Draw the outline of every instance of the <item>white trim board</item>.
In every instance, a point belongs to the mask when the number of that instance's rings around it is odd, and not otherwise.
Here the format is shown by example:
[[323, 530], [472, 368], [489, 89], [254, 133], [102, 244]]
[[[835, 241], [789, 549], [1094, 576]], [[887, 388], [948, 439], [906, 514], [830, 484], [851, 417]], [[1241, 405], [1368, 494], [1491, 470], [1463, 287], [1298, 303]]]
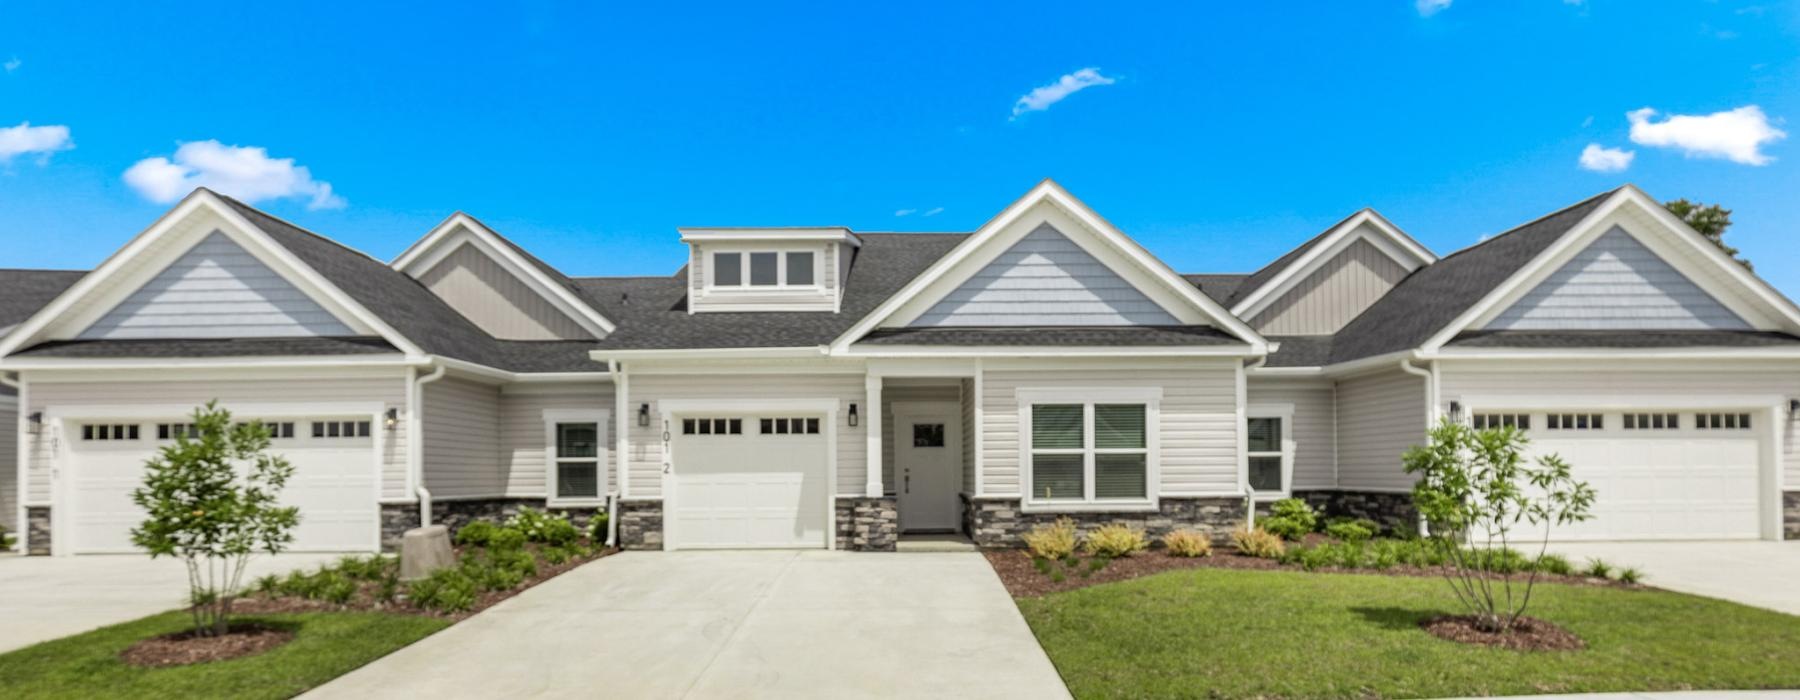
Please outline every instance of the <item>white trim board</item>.
[[467, 244], [498, 262], [514, 276], [571, 319], [597, 338], [604, 338], [616, 329], [616, 324], [522, 256], [495, 232], [465, 213], [455, 212], [393, 260], [391, 267], [416, 279], [428, 272], [463, 245]]

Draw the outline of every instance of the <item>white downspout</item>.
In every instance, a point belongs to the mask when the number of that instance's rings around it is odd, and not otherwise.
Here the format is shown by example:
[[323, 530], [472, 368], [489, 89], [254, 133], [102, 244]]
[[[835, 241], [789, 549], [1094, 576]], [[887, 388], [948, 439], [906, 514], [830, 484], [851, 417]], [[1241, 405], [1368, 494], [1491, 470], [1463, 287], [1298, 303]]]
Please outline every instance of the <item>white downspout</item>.
[[432, 373], [423, 377], [417, 377], [417, 368], [408, 370], [416, 379], [409, 383], [408, 453], [409, 469], [409, 479], [412, 489], [419, 501], [421, 527], [429, 526], [431, 522], [432, 495], [423, 482], [423, 385], [442, 379], [448, 367], [440, 364]]
[[1238, 373], [1237, 397], [1238, 401], [1237, 419], [1239, 469], [1246, 498], [1246, 530], [1255, 530], [1256, 507], [1255, 488], [1249, 484], [1247, 473], [1248, 465], [1247, 422], [1247, 376], [1250, 371], [1263, 367], [1268, 359], [1268, 355], [1263, 355], [1244, 366]]
[[[1401, 370], [1409, 374], [1423, 377], [1426, 382], [1426, 397], [1425, 428], [1428, 433], [1435, 425], [1435, 417], [1438, 410], [1438, 386], [1435, 360], [1431, 370], [1421, 369], [1412, 364], [1412, 357], [1401, 359], [1399, 365]], [[1418, 513], [1418, 531], [1421, 536], [1428, 535], [1428, 524], [1423, 513]]]
[[607, 364], [614, 391], [614, 428], [617, 433], [614, 448], [615, 470], [614, 487], [608, 495], [608, 524], [605, 545], [609, 547], [617, 546], [618, 536], [619, 503], [626, 487], [626, 478], [631, 419], [628, 414], [629, 408], [629, 381], [625, 374], [623, 364], [615, 360], [609, 360]]

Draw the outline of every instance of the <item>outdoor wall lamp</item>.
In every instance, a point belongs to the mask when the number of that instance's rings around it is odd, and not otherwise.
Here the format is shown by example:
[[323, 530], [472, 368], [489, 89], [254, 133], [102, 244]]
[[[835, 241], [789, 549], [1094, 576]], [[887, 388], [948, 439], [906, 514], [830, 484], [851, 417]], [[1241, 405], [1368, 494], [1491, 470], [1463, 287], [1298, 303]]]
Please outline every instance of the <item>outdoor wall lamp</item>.
[[1800, 415], [1800, 399], [1790, 399], [1789, 406], [1791, 416]]
[[648, 427], [650, 423], [650, 408], [648, 403], [641, 403], [637, 413], [637, 423], [639, 427]]
[[859, 417], [857, 404], [853, 403], [849, 406], [847, 415], [848, 425], [851, 427], [856, 427], [859, 423]]
[[27, 418], [29, 425], [29, 432], [34, 435], [40, 434], [42, 425], [43, 417], [42, 412], [32, 412]]
[[394, 407], [389, 407], [384, 414], [384, 424], [386, 429], [393, 430], [398, 426], [398, 409]]
[[1449, 405], [1449, 417], [1454, 421], [1460, 421], [1462, 412], [1462, 405], [1456, 401], [1452, 401]]

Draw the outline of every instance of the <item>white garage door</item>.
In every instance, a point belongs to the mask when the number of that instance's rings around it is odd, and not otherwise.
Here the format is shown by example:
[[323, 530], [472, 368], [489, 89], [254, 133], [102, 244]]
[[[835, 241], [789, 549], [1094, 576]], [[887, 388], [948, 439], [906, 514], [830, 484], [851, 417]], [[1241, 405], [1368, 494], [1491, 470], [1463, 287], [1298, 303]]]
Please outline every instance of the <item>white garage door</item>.
[[1738, 539], [1759, 537], [1759, 467], [1762, 447], [1757, 415], [1746, 412], [1646, 411], [1633, 413], [1564, 411], [1531, 414], [1528, 434], [1537, 453], [1559, 453], [1571, 466], [1576, 477], [1589, 483], [1597, 491], [1591, 521], [1555, 527], [1554, 540]]
[[[291, 551], [369, 551], [375, 547], [379, 521], [375, 495], [376, 472], [373, 431], [381, 429], [366, 418], [275, 419], [266, 421], [276, 435], [269, 450], [286, 458], [295, 469], [282, 495], [283, 504], [299, 507], [301, 519]], [[71, 550], [76, 553], [116, 553], [141, 551], [131, 544], [129, 531], [144, 520], [142, 511], [131, 501], [130, 493], [141, 485], [145, 461], [176, 432], [186, 428], [182, 423], [121, 421], [69, 422], [67, 469], [70, 475], [68, 524]]]
[[731, 415], [679, 416], [672, 427], [672, 456], [670, 548], [825, 548], [833, 505], [827, 493], [828, 442], [822, 417], [801, 415]]

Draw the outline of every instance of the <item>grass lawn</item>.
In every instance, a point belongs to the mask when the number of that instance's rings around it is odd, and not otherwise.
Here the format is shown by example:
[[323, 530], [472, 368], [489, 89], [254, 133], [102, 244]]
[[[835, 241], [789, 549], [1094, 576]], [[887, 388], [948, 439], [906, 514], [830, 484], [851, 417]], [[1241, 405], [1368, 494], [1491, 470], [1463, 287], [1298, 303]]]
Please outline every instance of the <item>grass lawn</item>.
[[357, 612], [342, 612], [241, 616], [233, 620], [256, 620], [296, 626], [294, 641], [261, 655], [225, 661], [162, 669], [137, 668], [124, 664], [117, 655], [138, 640], [191, 627], [191, 617], [177, 610], [0, 654], [0, 698], [75, 698], [79, 697], [288, 698], [348, 672], [450, 625], [449, 621], [421, 616]]
[[1516, 652], [1470, 646], [1438, 639], [1418, 628], [1418, 622], [1438, 614], [1460, 612], [1447, 585], [1439, 579], [1196, 568], [1018, 601], [1020, 609], [1076, 697], [1425, 697], [1601, 691], [1800, 687], [1800, 618], [1710, 599], [1662, 591], [1552, 585], [1538, 587], [1530, 614], [1562, 625], [1587, 641], [1588, 649], [1574, 652]]

